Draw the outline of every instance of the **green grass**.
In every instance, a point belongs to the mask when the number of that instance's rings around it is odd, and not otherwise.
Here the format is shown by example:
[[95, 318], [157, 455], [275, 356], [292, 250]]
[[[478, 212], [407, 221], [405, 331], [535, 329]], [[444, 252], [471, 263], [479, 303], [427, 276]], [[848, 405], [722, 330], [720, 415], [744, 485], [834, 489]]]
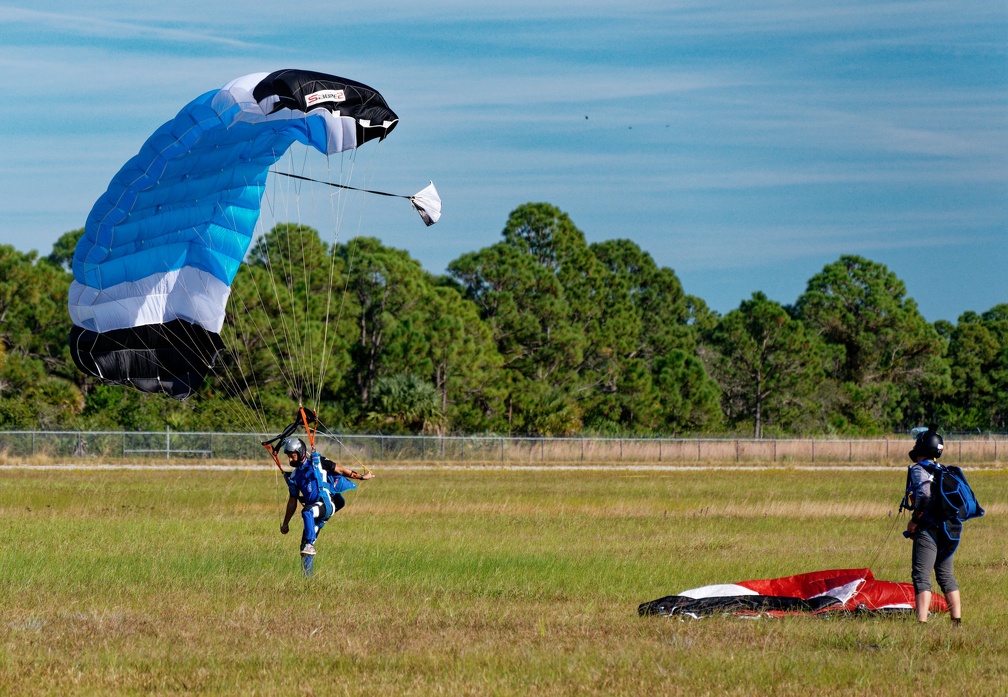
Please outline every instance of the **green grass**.
[[601, 472], [413, 471], [377, 468], [377, 480], [365, 484], [320, 535], [314, 579], [301, 578], [298, 554], [299, 518], [286, 538], [277, 532], [286, 491], [269, 472], [2, 471], [0, 480], [0, 694], [570, 694], [662, 694], [891, 695], [927, 686], [929, 694], [1003, 694], [1008, 676], [1008, 573], [1005, 472], [970, 473], [988, 517], [969, 523], [955, 563], [964, 598], [964, 627], [954, 631], [944, 615], [922, 627], [906, 618], [810, 617], [752, 620], [723, 617], [694, 621], [637, 617], [637, 604], [703, 584], [786, 575], [825, 568], [871, 566], [879, 579], [908, 580], [910, 548], [896, 514], [905, 472], [807, 471]]

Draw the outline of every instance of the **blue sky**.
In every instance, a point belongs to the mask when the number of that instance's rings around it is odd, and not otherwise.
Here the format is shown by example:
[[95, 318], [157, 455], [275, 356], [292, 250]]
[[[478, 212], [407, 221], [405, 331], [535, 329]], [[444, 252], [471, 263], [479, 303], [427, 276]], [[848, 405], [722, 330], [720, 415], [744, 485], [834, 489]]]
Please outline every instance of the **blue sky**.
[[603, 2], [368, 2], [349, 10], [338, 3], [218, 3], [169, 0], [157, 3], [0, 2], [0, 64], [8, 97], [0, 103], [0, 242], [46, 254], [62, 233], [79, 227], [113, 175], [155, 129], [192, 98], [243, 74], [293, 67], [320, 70], [359, 80], [380, 89], [401, 119], [365, 184], [385, 190], [412, 194], [434, 179], [445, 203], [442, 221], [426, 230], [406, 203], [373, 199], [354, 230], [408, 251], [432, 273], [443, 273], [449, 261], [497, 242], [510, 210], [528, 201], [548, 201], [567, 213], [590, 241], [630, 238], [680, 277], [686, 290], [723, 314], [759, 290], [783, 304], [794, 303], [811, 276], [846, 253], [884, 263], [902, 279], [926, 319], [955, 321], [964, 310], [982, 312], [1008, 299], [1008, 3], [839, 0]]

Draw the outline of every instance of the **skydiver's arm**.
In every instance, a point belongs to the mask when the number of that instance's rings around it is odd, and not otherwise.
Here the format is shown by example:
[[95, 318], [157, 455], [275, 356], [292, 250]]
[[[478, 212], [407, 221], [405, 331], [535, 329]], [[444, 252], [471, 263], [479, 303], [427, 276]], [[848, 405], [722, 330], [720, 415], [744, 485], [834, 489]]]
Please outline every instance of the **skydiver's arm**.
[[339, 475], [343, 476], [349, 479], [367, 480], [373, 478], [374, 474], [369, 471], [363, 473], [359, 473], [348, 467], [343, 466], [323, 457], [322, 464], [327, 473]]
[[918, 466], [912, 466], [910, 470], [910, 479], [914, 512], [913, 516], [918, 519], [922, 517], [929, 506], [931, 497], [931, 485], [933, 477], [922, 467]]
[[297, 498], [291, 495], [288, 500], [283, 521], [280, 527], [280, 533], [286, 535], [289, 530], [289, 522], [295, 513], [298, 502]]
[[907, 532], [912, 535], [917, 533], [930, 503], [932, 478], [924, 468], [919, 466], [912, 466], [910, 470], [911, 494], [911, 499], [913, 503], [913, 512], [907, 526]]

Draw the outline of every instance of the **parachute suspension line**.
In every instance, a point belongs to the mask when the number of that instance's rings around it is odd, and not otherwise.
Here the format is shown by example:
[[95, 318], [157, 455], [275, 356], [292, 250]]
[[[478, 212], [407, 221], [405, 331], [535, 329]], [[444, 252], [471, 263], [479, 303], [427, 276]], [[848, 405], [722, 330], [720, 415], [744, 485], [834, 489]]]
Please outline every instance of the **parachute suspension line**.
[[[245, 299], [232, 293], [228, 302], [240, 304], [243, 310], [240, 321], [247, 322], [252, 328], [244, 335], [239, 329], [239, 321], [233, 321], [231, 325], [235, 333], [235, 342], [231, 349], [231, 356], [236, 365], [242, 365], [241, 356], [238, 352], [239, 348], [254, 345], [250, 337], [255, 336], [262, 342], [266, 342], [267, 331], [275, 343], [279, 344], [280, 340], [268, 312], [258, 313], [248, 306]], [[257, 371], [251, 370], [251, 365], [249, 371], [240, 371], [244, 379], [246, 390], [252, 391], [246, 376], [250, 372], [256, 383], [256, 404], [252, 403], [251, 397], [242, 400], [252, 412], [259, 416], [261, 432], [267, 432], [265, 417], [261, 415], [261, 403], [258, 398], [259, 390]], [[278, 307], [281, 305], [276, 290], [271, 258], [261, 237], [253, 250], [262, 261], [271, 282]], [[251, 287], [256, 293], [255, 299], [260, 307], [266, 308], [266, 304], [258, 274], [248, 271]], [[276, 366], [285, 382], [290, 384], [291, 380], [288, 370], [279, 356], [276, 360]], [[231, 376], [231, 383], [238, 397], [241, 393], [237, 376]], [[265, 330], [256, 318], [259, 313], [265, 320]], [[233, 318], [236, 313], [232, 312], [227, 314]]]
[[[346, 202], [340, 192], [335, 201], [333, 196], [327, 196], [328, 207], [332, 228], [332, 234], [328, 250], [329, 261], [328, 278], [322, 340], [322, 355], [317, 368], [316, 391], [314, 395], [316, 409], [320, 403], [323, 387], [331, 353], [329, 349], [329, 336], [337, 252]], [[326, 171], [327, 177], [332, 177], [332, 157], [326, 157]], [[356, 156], [350, 158], [350, 176], [352, 176], [353, 166], [356, 161]], [[340, 161], [340, 177], [342, 180], [343, 165], [345, 161], [341, 156]], [[334, 333], [338, 330], [340, 317], [336, 316]]]
[[[304, 314], [302, 319], [293, 285], [288, 285], [286, 294], [280, 291], [282, 271], [274, 265], [274, 256], [267, 251], [259, 256], [266, 264], [275, 303], [281, 308], [279, 322], [287, 349], [284, 358], [288, 364], [285, 377], [291, 392], [317, 409], [320, 402], [330, 355], [329, 345], [336, 335], [329, 332], [329, 323], [333, 322], [332, 309], [337, 263], [335, 251], [345, 207], [345, 201], [342, 193], [337, 197], [327, 196], [333, 228], [333, 247], [330, 252], [326, 305], [324, 316], [321, 355], [316, 356], [318, 342], [311, 339], [315, 330], [311, 305], [313, 287], [319, 283], [313, 276], [316, 271], [308, 258], [309, 251], [304, 235], [300, 239], [301, 265], [300, 273], [305, 282]], [[267, 208], [274, 220], [296, 218], [298, 226], [303, 227], [303, 196], [314, 196], [319, 189], [313, 186], [304, 187], [303, 180], [311, 181], [313, 177], [298, 175], [290, 178], [286, 196], [276, 192], [281, 180], [274, 177], [272, 183], [274, 193], [266, 195]], [[294, 159], [296, 147], [285, 153], [289, 168], [310, 174], [309, 167], [311, 163], [307, 158]], [[289, 234], [276, 240], [289, 246], [285, 250], [287, 258], [296, 264], [294, 242]], [[341, 155], [341, 164], [348, 155], [351, 162], [355, 161], [357, 150]], [[332, 173], [332, 155], [326, 158], [328, 172]], [[341, 309], [345, 306], [345, 289], [340, 305]], [[284, 205], [284, 211], [278, 211], [277, 205]], [[256, 284], [257, 292], [262, 296], [262, 289]], [[294, 282], [294, 274], [290, 274], [288, 281]], [[334, 322], [339, 325], [340, 312]], [[303, 320], [307, 327], [300, 327]]]
[[300, 402], [295, 412], [295, 420], [283, 429], [279, 434], [261, 442], [274, 461], [277, 467], [281, 472], [285, 472], [277, 454], [281, 450], [284, 440], [293, 434], [301, 426], [305, 428], [305, 433], [311, 444], [312, 451], [315, 452], [315, 436], [319, 422], [316, 413], [305, 408]]
[[894, 530], [902, 517], [901, 512], [893, 517], [892, 523], [889, 527], [889, 529], [882, 541], [877, 547], [870, 561], [867, 566], [869, 568], [874, 568], [875, 563], [882, 549], [887, 546]]
[[[301, 250], [302, 277], [305, 285], [304, 300], [304, 337], [302, 345], [302, 388], [299, 392], [303, 399], [311, 386], [308, 384], [309, 367], [314, 365], [314, 343], [312, 339], [311, 305], [314, 286], [310, 264], [307, 258], [308, 252], [304, 235], [299, 233], [299, 239]], [[303, 223], [300, 194], [295, 199], [296, 216], [299, 232], [303, 229]], [[309, 437], [314, 451], [314, 435], [310, 433]], [[302, 167], [307, 165], [307, 151], [306, 149]], [[313, 404], [317, 413], [318, 404]], [[300, 407], [302, 411], [302, 417], [304, 417], [303, 407]]]
[[[173, 330], [188, 339], [190, 345], [196, 345], [199, 339], [187, 325], [181, 324]], [[172, 371], [169, 366], [159, 360], [155, 360], [159, 374], [165, 378], [178, 379], [181, 375]], [[233, 402], [225, 399], [225, 407], [232, 416], [242, 422], [248, 421]], [[191, 300], [194, 296], [192, 291], [186, 284], [185, 278], [181, 276], [177, 280], [178, 285]], [[152, 356], [156, 356], [155, 346], [151, 345], [138, 336], [138, 346], [149, 351]], [[108, 340], [124, 350], [135, 348], [118, 341], [112, 342], [109, 337]], [[208, 366], [214, 373], [218, 373], [216, 366]], [[202, 295], [207, 291], [204, 286], [197, 295]]]
[[[241, 394], [253, 394], [248, 379], [248, 372], [241, 369], [241, 361], [235, 350], [236, 346], [224, 346], [230, 356], [236, 368], [228, 369], [225, 365], [218, 369], [217, 365], [211, 366], [211, 370], [225, 388], [235, 398], [222, 400], [225, 407], [236, 422], [256, 425], [261, 432], [266, 429], [265, 417], [249, 400], [241, 399]], [[218, 208], [218, 213], [227, 215], [229, 211]], [[235, 313], [226, 313], [227, 322], [233, 317]], [[235, 295], [229, 292], [229, 301], [234, 302]], [[245, 307], [244, 317], [253, 317]], [[237, 335], [238, 327], [232, 322], [232, 329]], [[237, 296], [239, 302], [244, 306], [244, 298]], [[240, 345], [249, 345], [249, 341], [240, 341]], [[186, 288], [187, 294], [192, 298], [192, 293]], [[235, 225], [235, 220], [231, 219], [227, 221]], [[204, 287], [200, 290], [204, 293], [208, 290]], [[239, 380], [244, 383], [244, 388], [239, 384]], [[254, 381], [257, 375], [253, 372]], [[210, 240], [206, 245], [210, 247]]]
[[[309, 366], [314, 363], [315, 342], [311, 341], [312, 322], [310, 291], [317, 282], [312, 278], [305, 239], [301, 238], [300, 248], [302, 259], [300, 274], [305, 282], [305, 289], [309, 295], [305, 299], [305, 311], [303, 319], [308, 326], [301, 328], [301, 304], [296, 300], [294, 268], [280, 269], [274, 263], [285, 256], [292, 263], [296, 263], [294, 241], [289, 233], [272, 241], [288, 245], [284, 254], [276, 255], [268, 250], [264, 234], [259, 240], [260, 252], [257, 256], [264, 265], [271, 289], [270, 293], [279, 310], [279, 318], [273, 318], [271, 313], [263, 313], [269, 333], [273, 334], [274, 342], [279, 342], [278, 331], [287, 350], [278, 351], [276, 363], [290, 391], [301, 400], [309, 395], [316, 410], [321, 397], [323, 371], [317, 381], [309, 377]], [[286, 194], [277, 190], [280, 179], [272, 178], [272, 192], [265, 192], [266, 208], [275, 221], [282, 217], [289, 221], [295, 213], [298, 227], [303, 226], [301, 195], [311, 194], [315, 187], [309, 187], [309, 191], [302, 191], [303, 186], [292, 180]], [[294, 148], [287, 152], [290, 167], [304, 171], [305, 163], [294, 160]], [[265, 305], [263, 289], [257, 276], [253, 275], [254, 286], [260, 304]], [[290, 281], [286, 292], [281, 292], [280, 285]], [[265, 226], [260, 225], [261, 232], [265, 233]], [[283, 211], [278, 210], [277, 205], [283, 205]], [[323, 350], [323, 356], [327, 356], [329, 351]]]
[[[304, 246], [306, 237], [302, 236], [302, 263], [306, 286], [305, 299], [305, 313], [308, 329], [307, 338], [303, 359], [305, 387], [303, 397], [308, 400], [317, 413], [321, 400], [325, 373], [324, 364], [329, 352], [328, 327], [332, 290], [333, 247], [328, 250], [330, 269], [327, 282], [321, 289], [325, 294], [325, 312], [322, 318], [322, 329], [320, 355], [316, 356], [316, 345], [318, 341], [313, 337], [314, 323], [306, 318], [316, 318], [319, 312], [312, 312], [312, 301], [317, 280], [313, 276], [316, 268], [315, 264], [309, 264], [308, 251]], [[334, 239], [338, 239], [340, 224], [340, 220], [334, 209], [330, 197], [329, 206]], [[301, 221], [301, 199], [300, 194], [305, 188], [295, 180], [292, 186], [300, 192], [296, 199], [299, 224]], [[312, 210], [318, 210], [317, 188], [308, 186], [307, 191], [313, 201]], [[331, 158], [327, 155], [326, 162], [327, 171], [331, 171]], [[308, 162], [306, 157], [301, 169], [304, 173]]]
[[[298, 379], [301, 350], [300, 328], [297, 315], [298, 310], [292, 285], [294, 280], [293, 267], [276, 269], [273, 250], [268, 246], [266, 234], [261, 239], [272, 292], [277, 306], [284, 349], [280, 351], [287, 364], [285, 377], [289, 390], [299, 396], [301, 389]], [[286, 244], [286, 250], [279, 256], [292, 264], [290, 227], [286, 235], [275, 239], [276, 244]], [[284, 220], [290, 221], [290, 209], [291, 195], [289, 191], [281, 194], [279, 198], [284, 207]], [[287, 292], [281, 298], [281, 286], [285, 287]], [[267, 318], [272, 322], [271, 313], [266, 313]], [[287, 158], [293, 158], [293, 154], [288, 151]], [[280, 224], [275, 221], [274, 230]]]
[[[330, 213], [333, 223], [333, 233], [329, 251], [329, 270], [323, 339], [323, 355], [319, 367], [317, 384], [318, 388], [316, 405], [321, 401], [321, 394], [330, 360], [333, 351], [329, 351], [329, 329], [330, 321], [334, 322], [334, 344], [346, 304], [349, 277], [343, 286], [335, 318], [332, 318], [332, 302], [336, 279], [337, 249], [348, 202], [341, 188], [334, 194], [328, 195]], [[352, 178], [357, 159], [358, 150], [354, 150], [349, 158], [349, 165], [346, 182]], [[333, 173], [331, 157], [326, 157], [327, 179], [332, 179]], [[346, 158], [340, 157], [339, 180], [344, 181], [344, 165]], [[359, 217], [357, 229], [359, 234], [361, 223]], [[380, 150], [381, 140], [376, 149]], [[362, 200], [362, 207], [367, 202]]]
[[[306, 389], [307, 366], [311, 364], [311, 314], [310, 309], [312, 282], [308, 269], [307, 252], [303, 231], [304, 224], [301, 207], [301, 188], [291, 187], [294, 192], [293, 201], [293, 211], [300, 249], [301, 271], [300, 277], [304, 285], [304, 314], [302, 320], [297, 316], [298, 304], [295, 294], [294, 265], [295, 258], [291, 252], [291, 235], [287, 235], [287, 258], [291, 265], [288, 289], [290, 294], [290, 306], [293, 317], [294, 337], [295, 342], [291, 352], [299, 357], [299, 367], [294, 376], [297, 383], [292, 387], [299, 400], [303, 399]], [[307, 151], [305, 149], [300, 166], [303, 172], [307, 166]], [[293, 148], [286, 153], [293, 169], [295, 163]], [[289, 211], [286, 219], [291, 218]]]
[[[241, 404], [247, 412], [242, 414], [242, 422], [256, 425], [258, 432], [266, 433], [268, 428], [262, 409], [258, 371], [252, 370], [250, 365], [246, 366], [238, 347], [247, 347], [265, 343], [265, 332], [256, 318], [257, 314], [248, 306], [244, 297], [232, 293], [229, 299], [229, 304], [241, 304], [241, 312], [228, 311], [228, 325], [234, 335], [234, 339], [227, 348], [233, 366], [230, 370], [225, 367], [220, 370], [214, 369], [214, 373], [231, 392], [235, 400], [224, 400], [228, 403], [235, 402], [234, 410], [238, 411]], [[260, 305], [262, 304], [261, 292], [253, 274], [249, 274], [252, 287], [256, 292]], [[246, 323], [250, 328], [242, 329], [239, 323]], [[254, 384], [249, 383], [250, 376]]]
[[[281, 351], [288, 364], [284, 374], [289, 389], [295, 394], [301, 394], [301, 387], [297, 380], [299, 361], [303, 369], [302, 351], [297, 350], [301, 343], [295, 308], [294, 288], [289, 288], [285, 298], [281, 298], [280, 289], [273, 257], [266, 243], [266, 236], [260, 237], [262, 255], [270, 281], [273, 298], [277, 306], [281, 328], [280, 336], [287, 350]], [[289, 216], [289, 196], [283, 195], [278, 197], [285, 206], [285, 217]], [[290, 237], [289, 233], [285, 239], [287, 259], [291, 259]], [[290, 311], [294, 316], [289, 326], [285, 300], [289, 301]], [[271, 324], [269, 313], [265, 313]], [[289, 280], [293, 281], [293, 275]]]
[[[321, 347], [317, 346], [319, 340], [314, 340], [315, 323], [307, 320], [317, 317], [318, 312], [312, 312], [312, 303], [315, 287], [318, 282], [313, 276], [317, 269], [315, 264], [309, 264], [307, 249], [302, 248], [303, 274], [306, 280], [305, 311], [308, 330], [302, 356], [303, 376], [305, 384], [301, 394], [308, 399], [317, 412], [319, 406], [324, 385], [325, 367], [330, 354], [329, 341], [329, 326], [335, 259], [333, 254], [340, 230], [344, 203], [334, 207], [332, 197], [328, 196], [330, 215], [329, 223], [333, 230], [333, 242], [328, 252], [330, 267], [327, 282], [322, 288], [326, 295], [325, 304], [325, 312], [322, 318], [322, 325]], [[297, 181], [291, 181], [292, 187], [298, 194], [295, 198], [299, 223], [301, 223], [301, 196], [305, 187]], [[313, 201], [312, 210], [321, 210], [317, 198], [319, 190], [315, 187], [309, 186], [306, 193], [310, 195]], [[302, 173], [312, 174], [308, 169], [311, 163], [306, 156], [300, 169]], [[332, 156], [325, 156], [326, 172], [332, 173]], [[355, 161], [357, 151], [353, 149], [349, 157], [351, 164]], [[345, 161], [346, 154], [341, 154], [340, 159], [341, 164]], [[302, 247], [306, 238], [302, 236]], [[316, 350], [320, 351], [320, 355], [316, 356]]]
[[276, 459], [278, 464], [278, 470], [274, 470], [275, 490], [275, 496], [278, 520], [282, 523], [285, 509], [282, 502], [280, 484], [281, 476], [283, 472], [282, 467], [279, 466], [278, 458], [274, 455], [274, 459]]
[[315, 440], [315, 435], [318, 425], [317, 416], [314, 421], [315, 427], [313, 428], [309, 426], [305, 410], [303, 404], [299, 404], [299, 410], [303, 425], [304, 423], [306, 434], [309, 439], [309, 443], [312, 451], [315, 451], [316, 447]]
[[[295, 394], [302, 397], [304, 389], [304, 383], [302, 377], [304, 373], [306, 341], [303, 337], [303, 332], [307, 330], [302, 325], [302, 319], [298, 317], [299, 307], [295, 293], [294, 268], [296, 263], [292, 248], [293, 240], [288, 227], [288, 232], [285, 236], [284, 242], [286, 246], [286, 259], [291, 268], [283, 270], [285, 274], [290, 274], [284, 279], [291, 316], [291, 337], [288, 341], [289, 353], [296, 361], [297, 366], [292, 372], [295, 383], [292, 387]], [[300, 238], [300, 224], [299, 201], [300, 191], [294, 195], [295, 225]], [[299, 239], [302, 265], [301, 277], [307, 284], [306, 273], [304, 266], [304, 241]], [[290, 219], [289, 212], [286, 218]]]
[[[230, 400], [224, 400], [225, 408], [238, 422], [249, 423], [248, 415], [242, 413], [238, 406]], [[183, 336], [188, 339], [190, 344], [195, 345], [199, 339], [187, 325], [179, 325], [176, 329]], [[178, 379], [180, 375], [172, 371], [169, 366], [160, 361], [156, 361], [159, 371], [165, 378]], [[221, 372], [216, 365], [209, 368], [215, 375], [222, 376], [225, 382], [234, 379], [225, 371]], [[185, 285], [184, 279], [180, 277], [179, 282], [180, 286], [190, 298], [194, 297], [191, 289]], [[138, 345], [143, 348], [148, 350], [155, 355], [154, 347], [141, 339]], [[117, 341], [113, 342], [122, 349], [136, 349]], [[261, 422], [262, 427], [266, 425]], [[248, 411], [253, 414], [253, 410]]]
[[[307, 205], [329, 203], [338, 233], [344, 213], [345, 192], [310, 186], [301, 200], [302, 180], [318, 181], [317, 174], [330, 175], [335, 163], [328, 157], [344, 151], [348, 162], [356, 162], [357, 146], [372, 140], [379, 144], [399, 120], [375, 90], [352, 82], [361, 102], [323, 106], [335, 117], [373, 124], [360, 141], [335, 137], [346, 121], [335, 122], [301, 101], [305, 89], [321, 80], [339, 87], [347, 80], [308, 71], [282, 70], [264, 78], [258, 74], [239, 77], [217, 91], [201, 94], [150, 136], [138, 155], [121, 168], [92, 210], [74, 258], [86, 266], [75, 275], [68, 307], [80, 338], [70, 342], [81, 369], [108, 384], [129, 384], [144, 392], [162, 392], [181, 400], [196, 392], [209, 372], [216, 377], [209, 387], [229, 394], [223, 408], [265, 427], [272, 398], [298, 397], [298, 403], [320, 405], [333, 357], [328, 346], [340, 343], [340, 318], [348, 303], [349, 276], [340, 302], [333, 296], [344, 262], [343, 249], [332, 249], [327, 280], [315, 235], [301, 235], [305, 217], [323, 209]], [[279, 99], [294, 93], [298, 106], [267, 114], [251, 95], [263, 91]], [[160, 292], [160, 321], [148, 321], [130, 310]], [[169, 265], [152, 248], [168, 239], [190, 246]], [[287, 227], [266, 235], [260, 214], [268, 210]], [[269, 165], [287, 159], [294, 177], [268, 177]], [[124, 223], [137, 228], [139, 238], [115, 233]], [[325, 166], [312, 173], [315, 152], [327, 157]], [[249, 254], [249, 245], [258, 233], [265, 239]], [[207, 257], [221, 260], [210, 269], [200, 262]], [[293, 199], [274, 196], [285, 189], [297, 195]], [[327, 298], [314, 297], [328, 281]], [[293, 250], [300, 245], [300, 265]], [[291, 390], [284, 396], [282, 380]]]
[[[301, 307], [296, 294], [295, 266], [298, 258], [294, 253], [293, 245], [295, 241], [289, 233], [284, 237], [287, 246], [286, 259], [290, 265], [287, 289], [293, 329], [289, 352], [294, 361], [292, 392], [298, 397], [299, 401], [303, 399], [306, 391], [306, 377], [310, 358], [309, 354], [311, 347], [310, 335], [311, 327], [310, 299], [312, 283], [307, 267], [305, 240], [303, 233], [303, 220], [301, 210], [301, 188], [291, 187], [293, 194], [286, 199], [293, 210], [287, 213], [286, 220], [294, 220], [300, 259], [300, 279], [304, 286], [304, 314], [299, 316]], [[294, 153], [288, 150], [288, 156], [293, 164]], [[300, 167], [306, 167], [304, 160]]]
[[[248, 370], [241, 370], [243, 362], [238, 351], [239, 347], [253, 346], [257, 343], [266, 343], [267, 333], [271, 336], [274, 344], [280, 345], [281, 340], [268, 312], [254, 312], [255, 308], [249, 308], [244, 297], [232, 294], [230, 301], [241, 305], [240, 320], [232, 321], [231, 325], [235, 333], [235, 340], [230, 352], [235, 365], [240, 366], [235, 375], [225, 375], [225, 380], [231, 385], [235, 395], [240, 403], [244, 404], [258, 425], [258, 431], [265, 434], [269, 432], [265, 416], [262, 412], [261, 389], [258, 380], [258, 372], [248, 365]], [[278, 307], [282, 305], [276, 287], [276, 280], [271, 255], [265, 245], [260, 243], [256, 254], [264, 262]], [[297, 381], [291, 372], [293, 365], [287, 365], [278, 355], [274, 354], [276, 368], [286, 384], [293, 388]], [[259, 278], [259, 274], [249, 273], [252, 288], [256, 293], [255, 299], [259, 307], [265, 308], [266, 304]], [[290, 333], [286, 326], [286, 314], [280, 313], [283, 326], [284, 343], [290, 347]], [[240, 330], [239, 321], [252, 326], [243, 334]], [[246, 397], [240, 397], [243, 393], [241, 387], [238, 383], [239, 377], [243, 379]], [[255, 391], [247, 380], [250, 373], [255, 384]], [[256, 317], [261, 315], [265, 322], [265, 329]], [[274, 455], [275, 464], [280, 468], [280, 462]], [[230, 312], [229, 317], [234, 317], [240, 313]], [[253, 418], [247, 418], [245, 423], [253, 421]], [[252, 341], [253, 337], [258, 338], [258, 342]]]

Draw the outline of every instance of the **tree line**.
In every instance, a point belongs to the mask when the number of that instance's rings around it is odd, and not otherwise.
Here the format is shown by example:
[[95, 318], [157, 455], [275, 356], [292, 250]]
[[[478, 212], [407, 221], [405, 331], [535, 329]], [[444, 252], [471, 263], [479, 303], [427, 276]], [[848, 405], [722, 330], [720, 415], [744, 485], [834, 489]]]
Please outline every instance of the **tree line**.
[[684, 291], [677, 275], [631, 241], [619, 239], [590, 244], [566, 214], [547, 203], [528, 203], [511, 212], [498, 243], [455, 259], [442, 277], [428, 273], [407, 253], [366, 237], [328, 246], [311, 227], [278, 225], [253, 246], [233, 285], [223, 337], [231, 348], [197, 395], [184, 402], [101, 383], [75, 369], [66, 343], [71, 324], [66, 307], [73, 251], [82, 229], [63, 234], [47, 257], [0, 247], [0, 429], [162, 430], [166, 425], [179, 430], [247, 430], [250, 404], [264, 424], [286, 424], [304, 389], [283, 378], [289, 361], [304, 361], [317, 370], [319, 418], [332, 430], [393, 433], [492, 433], [517, 435], [754, 436], [877, 435], [933, 421], [952, 431], [1004, 430], [1008, 416], [1008, 304], [962, 315], [956, 323], [925, 321], [902, 281], [882, 264], [845, 254], [813, 276], [794, 305], [782, 305], [759, 291], [723, 316]]

